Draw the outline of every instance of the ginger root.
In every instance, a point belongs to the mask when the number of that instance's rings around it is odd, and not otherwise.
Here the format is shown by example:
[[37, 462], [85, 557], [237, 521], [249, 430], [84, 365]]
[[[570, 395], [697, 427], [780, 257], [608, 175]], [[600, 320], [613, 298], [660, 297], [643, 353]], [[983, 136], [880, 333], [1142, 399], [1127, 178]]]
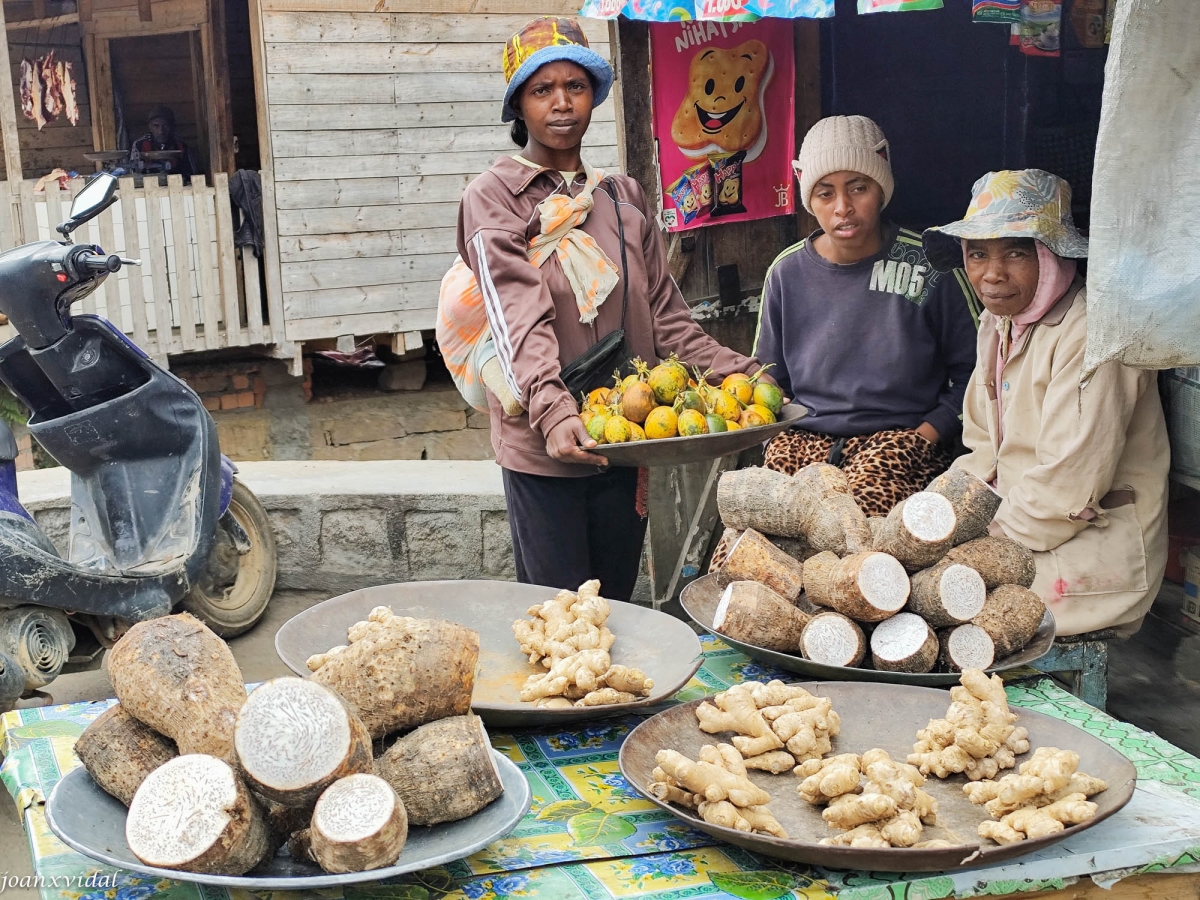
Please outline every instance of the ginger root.
[[1002, 680], [994, 675], [990, 678], [977, 668], [962, 671], [959, 685], [951, 689], [951, 701], [944, 719], [931, 720], [926, 727], [917, 732], [917, 740], [906, 762], [919, 768], [922, 774], [943, 778], [962, 772], [972, 781], [994, 778], [1000, 771], [1015, 766], [1016, 755], [1028, 751], [1027, 731], [1015, 726], [1016, 716], [1009, 708]]
[[[550, 671], [529, 676], [519, 695], [522, 702], [533, 702], [544, 708], [586, 707], [631, 702], [649, 694], [655, 682], [639, 669], [611, 663], [610, 651], [616, 638], [606, 624], [610, 609], [608, 601], [599, 595], [600, 582], [592, 580], [581, 586], [577, 592], [559, 591], [550, 601], [528, 608], [529, 619], [516, 620], [511, 628], [531, 664], [543, 666]], [[370, 622], [357, 624], [369, 628]]]
[[748, 780], [746, 762], [736, 747], [729, 743], [702, 746], [698, 760], [692, 760], [671, 749], [660, 750], [656, 757], [657, 766], [653, 772], [650, 793], [656, 798], [695, 810], [704, 821], [743, 832], [758, 832], [786, 839], [786, 832], [766, 806], [771, 796]]
[[698, 706], [696, 712], [701, 730], [711, 734], [733, 732], [732, 743], [746, 759], [764, 758], [752, 767], [779, 773], [784, 770], [782, 751], [791, 755], [793, 765], [812, 759], [819, 759], [832, 750], [831, 738], [840, 733], [840, 720], [829, 699], [814, 696], [800, 686], [787, 685], [780, 680], [767, 683], [746, 682], [730, 688]]

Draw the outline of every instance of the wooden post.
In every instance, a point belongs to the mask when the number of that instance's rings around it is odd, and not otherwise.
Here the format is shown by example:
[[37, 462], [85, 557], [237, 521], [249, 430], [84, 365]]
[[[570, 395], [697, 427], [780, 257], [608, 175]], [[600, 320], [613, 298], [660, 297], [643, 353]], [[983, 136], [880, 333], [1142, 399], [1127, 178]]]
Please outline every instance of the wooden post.
[[204, 59], [205, 68], [209, 81], [207, 97], [208, 111], [211, 120], [210, 143], [210, 165], [213, 173], [222, 172], [232, 174], [235, 169], [233, 146], [232, 104], [230, 91], [225, 8], [224, 0], [209, 0], [207, 35]]
[[[8, 87], [0, 101], [0, 137], [3, 143], [6, 177], [10, 185], [16, 185], [23, 177], [23, 172], [17, 127], [15, 94], [10, 80]], [[5, 39], [0, 42], [0, 71], [11, 80], [11, 69], [7, 36], [7, 29], [2, 29]], [[0, 3], [0, 25], [4, 24], [3, 7]]]
[[660, 191], [652, 126], [649, 29], [647, 23], [622, 18], [616, 21], [617, 44], [614, 55], [619, 74], [617, 81], [620, 87], [617, 97], [621, 103], [616, 113], [619, 126], [618, 136], [622, 143], [622, 162], [625, 173], [639, 182], [654, 210], [661, 205]]

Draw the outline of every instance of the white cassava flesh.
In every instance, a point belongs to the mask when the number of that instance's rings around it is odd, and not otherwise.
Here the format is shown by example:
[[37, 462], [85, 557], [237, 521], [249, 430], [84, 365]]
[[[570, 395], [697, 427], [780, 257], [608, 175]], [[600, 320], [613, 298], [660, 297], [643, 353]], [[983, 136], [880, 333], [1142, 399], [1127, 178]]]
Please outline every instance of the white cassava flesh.
[[910, 571], [916, 571], [933, 565], [943, 557], [952, 545], [957, 525], [957, 518], [952, 503], [944, 495], [928, 492], [918, 492], [895, 506], [875, 535], [874, 542], [876, 549], [894, 556]]
[[908, 574], [896, 559], [886, 554], [870, 551], [855, 554], [839, 559], [836, 554], [826, 551], [812, 557], [803, 564], [807, 599], [816, 605], [830, 608], [859, 622], [878, 622], [894, 614], [904, 607], [909, 598], [910, 584]]
[[924, 619], [913, 613], [901, 613], [880, 623], [873, 631], [870, 642], [873, 667], [878, 670], [912, 673], [923, 673], [931, 670], [938, 659], [939, 646], [937, 638]]
[[402, 802], [392, 787], [383, 779], [372, 774], [356, 774], [335, 782], [319, 798], [313, 812], [310, 828], [311, 855], [325, 871], [336, 874], [371, 870], [392, 865], [399, 857], [407, 838], [407, 816]]
[[746, 529], [740, 535], [730, 550], [722, 570], [723, 575], [730, 581], [753, 581], [767, 586], [790, 603], [795, 603], [803, 587], [803, 564], [777, 547], [767, 537], [752, 529]]
[[1008, 583], [1030, 588], [1036, 576], [1036, 564], [1032, 551], [1021, 544], [1008, 538], [987, 535], [956, 546], [947, 553], [946, 560], [961, 563], [974, 569], [981, 575], [989, 592]]
[[965, 623], [945, 630], [939, 633], [939, 641], [941, 645], [940, 659], [944, 667], [950, 671], [958, 672], [967, 669], [976, 669], [985, 670], [991, 667], [995, 660], [995, 644], [984, 629], [971, 623]]
[[864, 658], [867, 644], [863, 631], [854, 621], [839, 613], [827, 611], [814, 616], [802, 632], [800, 649], [803, 656], [811, 661], [828, 665], [848, 667], [858, 666]]
[[911, 588], [908, 609], [922, 616], [935, 629], [969, 621], [982, 611], [988, 593], [983, 579], [974, 569], [962, 564], [943, 561], [937, 565], [914, 574], [911, 579]]
[[956, 545], [987, 535], [988, 528], [1001, 503], [1001, 496], [983, 480], [959, 467], [952, 467], [933, 480], [925, 490], [945, 496], [953, 506], [958, 520], [952, 542]]
[[132, 800], [126, 820], [126, 840], [131, 851], [145, 864], [162, 868], [212, 874], [242, 875], [260, 862], [271, 847], [265, 812], [228, 764], [217, 758], [195, 753], [168, 761], [147, 776]]
[[422, 726], [399, 740], [376, 761], [375, 772], [392, 786], [400, 797], [411, 825], [429, 825], [463, 819], [486, 807], [503, 793], [503, 785], [482, 720], [473, 714], [446, 718]]
[[767, 586], [750, 581], [735, 581], [726, 587], [714, 613], [713, 629], [731, 638], [751, 645], [781, 652], [796, 653], [799, 648], [801, 634], [810, 617]]
[[360, 719], [334, 691], [313, 681], [292, 677], [268, 680], [253, 691], [239, 713], [234, 734], [234, 743], [242, 770], [250, 786], [264, 797], [290, 807], [310, 807], [327, 787], [339, 778], [359, 772], [370, 772], [373, 764], [371, 737]]

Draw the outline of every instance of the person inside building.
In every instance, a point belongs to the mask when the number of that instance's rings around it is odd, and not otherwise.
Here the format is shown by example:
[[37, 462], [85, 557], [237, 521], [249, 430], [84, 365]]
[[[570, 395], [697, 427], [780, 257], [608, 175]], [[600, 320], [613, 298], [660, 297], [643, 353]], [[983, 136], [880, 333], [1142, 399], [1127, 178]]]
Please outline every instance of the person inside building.
[[[176, 134], [176, 125], [174, 112], [170, 107], [163, 105], [153, 107], [148, 116], [148, 133], [134, 142], [130, 155], [131, 161], [141, 164], [140, 172], [155, 172], [172, 175], [177, 174], [189, 179], [194, 173], [189, 148]], [[158, 151], [179, 151], [178, 155], [164, 160], [146, 160], [144, 154]]]
[[1087, 373], [1083, 367], [1087, 330], [1086, 290], [1076, 261], [1087, 256], [1087, 242], [1072, 222], [1070, 185], [1053, 174], [1032, 170], [991, 172], [975, 183], [972, 201], [963, 220], [924, 232], [924, 245], [929, 261], [942, 272], [962, 265], [985, 308], [978, 334], [978, 362], [965, 394], [963, 440], [969, 452], [954, 463], [991, 484], [1003, 499], [992, 525], [992, 534], [1017, 540], [1034, 552], [1038, 572], [1033, 586], [1054, 615], [1059, 636], [1111, 630], [1116, 637], [1136, 632], [1162, 584], [1167, 556], [1168, 434], [1153, 371], [1137, 370], [1112, 360]]
[[815, 217], [820, 229], [776, 257], [766, 276], [754, 352], [777, 378], [782, 390], [810, 411], [797, 427], [774, 438], [766, 449], [765, 466], [788, 474], [813, 463], [831, 463], [844, 469], [853, 493], [866, 515], [882, 516], [949, 466], [958, 448], [962, 399], [974, 361], [978, 303], [960, 270], [943, 274], [932, 269], [923, 252], [919, 234], [897, 226], [883, 217], [894, 187], [887, 140], [877, 123], [863, 116], [835, 116], [818, 121], [806, 135], [794, 167], [804, 208]]
[[[576, 399], [564, 388], [562, 369], [611, 332], [624, 328], [631, 354], [652, 362], [676, 352], [682, 360], [718, 376], [758, 370], [758, 361], [721, 346], [696, 324], [668, 269], [664, 244], [653, 209], [635, 179], [598, 170], [581, 158], [581, 145], [596, 107], [606, 99], [615, 76], [608, 62], [591, 48], [575, 19], [545, 16], [531, 21], [508, 41], [502, 56], [507, 87], [500, 110], [520, 153], [502, 157], [467, 187], [459, 207], [457, 250], [477, 279], [503, 377], [519, 406], [509, 415], [493, 390], [489, 394], [492, 447], [501, 468], [518, 581], [574, 590], [591, 578], [599, 579], [604, 597], [629, 601], [637, 580], [646, 526], [640, 504], [638, 469], [606, 468], [579, 416]], [[554, 235], [556, 251], [531, 265], [531, 241], [544, 234]]]

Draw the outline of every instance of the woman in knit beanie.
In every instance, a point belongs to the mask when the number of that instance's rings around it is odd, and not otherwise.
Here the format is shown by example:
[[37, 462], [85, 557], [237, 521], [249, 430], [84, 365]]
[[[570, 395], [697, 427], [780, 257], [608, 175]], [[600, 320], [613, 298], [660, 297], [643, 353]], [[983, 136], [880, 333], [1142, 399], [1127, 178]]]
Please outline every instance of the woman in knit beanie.
[[807, 465], [824, 461], [842, 467], [864, 512], [872, 516], [886, 515], [896, 503], [922, 488], [953, 461], [960, 433], [963, 396], [974, 363], [978, 302], [962, 272], [939, 273], [925, 259], [920, 234], [901, 228], [882, 217], [894, 189], [888, 141], [875, 121], [861, 116], [835, 116], [817, 122], [806, 136], [794, 166], [802, 203], [821, 225], [811, 236], [781, 253], [769, 269], [763, 291], [755, 355], [772, 370], [784, 392], [811, 411], [801, 426], [774, 439], [766, 449], [766, 466], [789, 474]]

